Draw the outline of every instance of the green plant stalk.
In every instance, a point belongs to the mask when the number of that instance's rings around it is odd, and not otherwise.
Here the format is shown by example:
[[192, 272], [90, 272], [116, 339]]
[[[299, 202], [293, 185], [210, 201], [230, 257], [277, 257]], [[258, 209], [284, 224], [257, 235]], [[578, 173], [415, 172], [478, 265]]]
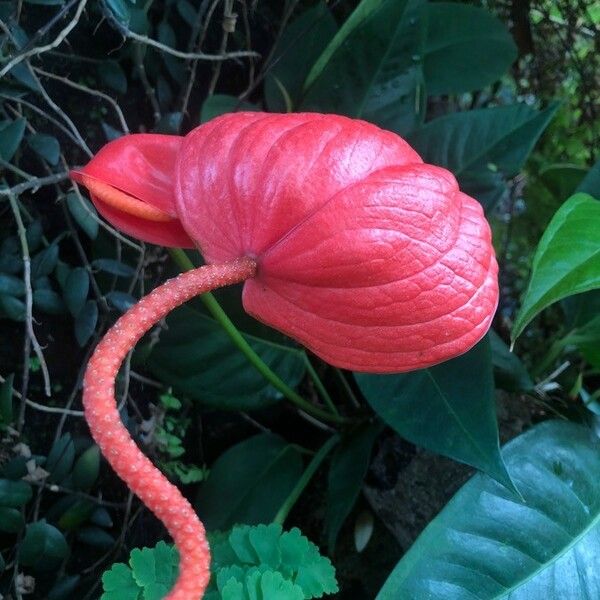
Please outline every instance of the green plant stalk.
[[574, 331], [571, 331], [561, 338], [553, 342], [547, 352], [542, 358], [535, 369], [533, 369], [532, 374], [535, 377], [541, 376], [547, 369], [549, 369], [554, 362], [560, 355], [567, 346], [573, 342], [573, 337]]
[[340, 437], [336, 434], [329, 438], [314, 456], [295, 486], [284, 502], [274, 518], [272, 522], [283, 525], [293, 507], [319, 467], [328, 454], [339, 441]]
[[[233, 342], [258, 372], [276, 389], [282, 393], [286, 398], [300, 409], [318, 419], [338, 424], [343, 424], [349, 421], [335, 413], [333, 414], [309, 403], [290, 387], [275, 373], [269, 367], [254, 350], [229, 318], [212, 293], [204, 293], [200, 298], [209, 312], [222, 327]], [[194, 269], [194, 265], [182, 249], [174, 248], [169, 250], [171, 257], [183, 271]]]
[[304, 357], [307, 370], [315, 386], [324, 400], [332, 414], [339, 416], [339, 413], [329, 393], [325, 387], [321, 379], [313, 366], [310, 361], [307, 355], [305, 353]]

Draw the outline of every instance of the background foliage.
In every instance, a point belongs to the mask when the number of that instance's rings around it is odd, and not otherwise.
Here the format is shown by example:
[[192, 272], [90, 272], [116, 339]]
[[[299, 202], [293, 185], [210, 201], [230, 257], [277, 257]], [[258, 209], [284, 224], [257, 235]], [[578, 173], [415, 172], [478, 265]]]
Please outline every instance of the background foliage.
[[[600, 596], [597, 576], [600, 491], [597, 484], [600, 350], [600, 163], [596, 162], [599, 137], [600, 11], [592, 0], [495, 0], [464, 2], [413, 0], [100, 0], [1, 0], [0, 7], [0, 595], [9, 598], [161, 598], [173, 580], [177, 558], [158, 523], [107, 469], [81, 417], [81, 377], [96, 342], [123, 311], [165, 278], [201, 260], [197, 254], [175, 254], [128, 239], [100, 219], [83, 191], [68, 180], [69, 168], [85, 163], [105, 142], [132, 131], [183, 133], [221, 113], [242, 110], [334, 112], [367, 120], [405, 136], [427, 161], [450, 168], [466, 191], [481, 202], [492, 225], [501, 272], [501, 299], [493, 330], [469, 354], [426, 370], [402, 375], [358, 375], [329, 367], [288, 339], [244, 315], [236, 287], [188, 304], [151, 332], [122, 366], [117, 393], [122, 417], [142, 448], [186, 492], [211, 532], [215, 553], [210, 598], [309, 598], [336, 593], [339, 598], [429, 598], [571, 598]], [[222, 327], [224, 310], [240, 334], [234, 343]], [[256, 357], [254, 367], [239, 347], [245, 344]], [[481, 470], [451, 500], [474, 469]]]

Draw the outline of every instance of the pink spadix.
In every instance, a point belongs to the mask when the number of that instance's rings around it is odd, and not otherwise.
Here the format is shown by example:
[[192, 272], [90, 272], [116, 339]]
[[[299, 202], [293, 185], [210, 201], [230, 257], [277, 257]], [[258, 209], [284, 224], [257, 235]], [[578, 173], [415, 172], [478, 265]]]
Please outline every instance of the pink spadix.
[[146, 134], [125, 136], [105, 146], [87, 166], [72, 177], [87, 186], [99, 212], [120, 229], [143, 240], [168, 246], [197, 247], [209, 265], [161, 285], [119, 320], [96, 350], [86, 374], [84, 402], [92, 433], [115, 470], [169, 528], [182, 556], [179, 580], [168, 598], [192, 600], [201, 597], [208, 581], [210, 559], [202, 527], [186, 500], [143, 456], [120, 423], [114, 400], [114, 377], [125, 354], [149, 328], [172, 309], [198, 293], [244, 279], [243, 304], [249, 314], [291, 336], [332, 365], [349, 369], [382, 373], [421, 369], [464, 353], [480, 340], [489, 327], [498, 299], [497, 268], [489, 227], [478, 202], [461, 192], [451, 172], [425, 163], [403, 139], [365, 122], [332, 115], [237, 113], [215, 119], [183, 137]]

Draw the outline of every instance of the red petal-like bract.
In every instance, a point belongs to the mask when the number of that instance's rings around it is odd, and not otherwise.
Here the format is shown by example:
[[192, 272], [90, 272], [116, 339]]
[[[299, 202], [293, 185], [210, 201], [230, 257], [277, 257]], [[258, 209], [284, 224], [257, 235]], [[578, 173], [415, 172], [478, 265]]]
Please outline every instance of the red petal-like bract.
[[136, 238], [163, 246], [191, 248], [195, 245], [185, 232], [178, 218], [175, 205], [174, 188], [175, 160], [182, 141], [182, 137], [156, 134], [135, 134], [116, 139], [101, 149], [83, 169], [72, 171], [72, 178], [85, 185], [90, 184], [90, 179], [110, 186], [163, 212], [173, 219], [165, 221], [152, 221], [141, 219], [120, 210], [103, 201], [90, 188], [92, 201], [102, 216], [119, 229]]
[[327, 361], [339, 367], [368, 372], [400, 372], [427, 367], [468, 351], [487, 332], [498, 300], [497, 269], [489, 227], [477, 202], [460, 191], [451, 172], [425, 163], [403, 139], [365, 122], [332, 115], [237, 113], [225, 115], [197, 128], [185, 137], [176, 161], [176, 198], [179, 217], [189, 236], [194, 239], [208, 262], [224, 262], [245, 256], [257, 259], [257, 276], [246, 283], [242, 299], [247, 312], [296, 339]]

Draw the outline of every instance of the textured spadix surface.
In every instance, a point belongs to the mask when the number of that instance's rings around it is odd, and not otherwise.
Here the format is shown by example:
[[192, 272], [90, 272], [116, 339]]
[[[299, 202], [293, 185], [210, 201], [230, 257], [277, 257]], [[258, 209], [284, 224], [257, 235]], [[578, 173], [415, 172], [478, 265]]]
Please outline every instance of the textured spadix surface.
[[486, 333], [497, 303], [497, 269], [488, 226], [478, 202], [459, 191], [455, 178], [449, 171], [427, 164], [401, 138], [365, 122], [332, 115], [237, 113], [215, 119], [186, 135], [176, 157], [176, 207], [183, 226], [209, 262], [223, 262], [248, 255], [258, 260], [257, 276], [245, 283], [243, 301], [247, 312], [295, 338], [330, 363], [350, 369], [375, 372], [398, 372], [426, 367], [465, 352]]

